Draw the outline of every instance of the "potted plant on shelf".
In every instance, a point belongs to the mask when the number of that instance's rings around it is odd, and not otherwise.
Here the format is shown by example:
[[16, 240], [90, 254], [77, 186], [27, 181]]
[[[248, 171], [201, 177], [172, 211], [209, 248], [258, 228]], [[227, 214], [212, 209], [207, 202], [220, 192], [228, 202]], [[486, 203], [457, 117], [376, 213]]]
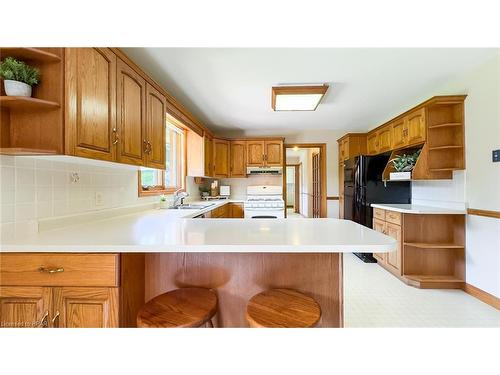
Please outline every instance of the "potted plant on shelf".
[[398, 155], [393, 159], [389, 161], [393, 163], [393, 167], [396, 172], [390, 172], [390, 180], [407, 180], [411, 179], [411, 172], [414, 168], [420, 154], [421, 149], [416, 151], [416, 152], [409, 154]]
[[36, 86], [40, 80], [40, 74], [39, 70], [24, 63], [24, 62], [8, 56], [7, 58], [0, 62], [0, 76], [4, 81], [4, 86], [7, 96], [16, 96], [31, 97], [32, 91], [32, 86]]

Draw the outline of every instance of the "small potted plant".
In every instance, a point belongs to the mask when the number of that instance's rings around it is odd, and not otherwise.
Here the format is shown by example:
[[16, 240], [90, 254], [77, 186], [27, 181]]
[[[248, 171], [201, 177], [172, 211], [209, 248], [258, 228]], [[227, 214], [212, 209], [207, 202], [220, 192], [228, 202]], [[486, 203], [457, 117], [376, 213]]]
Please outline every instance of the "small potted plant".
[[168, 208], [168, 204], [166, 195], [161, 195], [160, 198], [160, 209], [164, 209]]
[[0, 62], [0, 76], [4, 81], [4, 85], [5, 91], [8, 96], [18, 96], [31, 97], [32, 91], [32, 86], [38, 85], [40, 78], [40, 74], [39, 70], [28, 65], [23, 62], [11, 57], [8, 57]]
[[396, 172], [390, 172], [390, 180], [407, 180], [411, 179], [411, 172], [414, 168], [420, 154], [420, 150], [417, 150], [416, 152], [409, 154], [398, 155], [393, 159], [389, 161], [393, 163], [393, 166]]

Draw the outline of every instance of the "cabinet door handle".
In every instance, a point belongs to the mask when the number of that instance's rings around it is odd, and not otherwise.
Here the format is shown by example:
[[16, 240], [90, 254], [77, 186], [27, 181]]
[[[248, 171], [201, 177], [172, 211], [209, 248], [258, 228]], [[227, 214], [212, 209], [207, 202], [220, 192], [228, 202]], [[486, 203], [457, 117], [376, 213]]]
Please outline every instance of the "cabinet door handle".
[[58, 328], [59, 328], [59, 322], [60, 312], [58, 311], [56, 311], [56, 313], [54, 317], [53, 317], [51, 321], [53, 326], [53, 327]]
[[117, 133], [117, 129], [115, 128], [113, 128], [114, 140], [112, 144], [115, 145], [119, 142], [119, 137]]
[[148, 141], [147, 140], [148, 151], [147, 151], [149, 155], [152, 151], [152, 144]]
[[148, 143], [146, 139], [144, 139], [143, 142], [143, 150], [146, 154], [148, 151]]
[[47, 310], [43, 316], [40, 321], [39, 326], [43, 328], [48, 326], [48, 319], [49, 311]]
[[62, 267], [46, 267], [40, 266], [42, 267], [39, 267], [38, 271], [42, 273], [47, 273], [51, 274], [64, 272], [64, 268]]

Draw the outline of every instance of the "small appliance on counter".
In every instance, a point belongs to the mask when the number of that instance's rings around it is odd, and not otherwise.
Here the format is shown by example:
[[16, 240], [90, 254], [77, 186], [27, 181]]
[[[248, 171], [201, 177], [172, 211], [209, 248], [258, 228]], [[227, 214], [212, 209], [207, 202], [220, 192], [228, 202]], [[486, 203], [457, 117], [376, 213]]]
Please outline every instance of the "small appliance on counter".
[[230, 195], [230, 186], [228, 185], [221, 185], [219, 188], [219, 193], [220, 197], [229, 197]]

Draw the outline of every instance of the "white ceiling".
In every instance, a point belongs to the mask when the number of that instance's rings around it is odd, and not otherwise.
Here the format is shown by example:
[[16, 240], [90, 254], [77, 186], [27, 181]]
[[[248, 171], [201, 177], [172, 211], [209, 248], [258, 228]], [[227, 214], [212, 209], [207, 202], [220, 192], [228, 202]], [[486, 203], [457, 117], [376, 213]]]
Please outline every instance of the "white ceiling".
[[[374, 127], [432, 95], [440, 87], [453, 78], [469, 71], [498, 53], [498, 49], [339, 49], [225, 48], [124, 48], [125, 52], [207, 126], [216, 131], [228, 129], [232, 130], [259, 131], [263, 130], [284, 131], [311, 129], [336, 129], [350, 131], [363, 131]], [[330, 88], [317, 110], [313, 112], [274, 112], [271, 108], [271, 86], [294, 83], [328, 83]]]

